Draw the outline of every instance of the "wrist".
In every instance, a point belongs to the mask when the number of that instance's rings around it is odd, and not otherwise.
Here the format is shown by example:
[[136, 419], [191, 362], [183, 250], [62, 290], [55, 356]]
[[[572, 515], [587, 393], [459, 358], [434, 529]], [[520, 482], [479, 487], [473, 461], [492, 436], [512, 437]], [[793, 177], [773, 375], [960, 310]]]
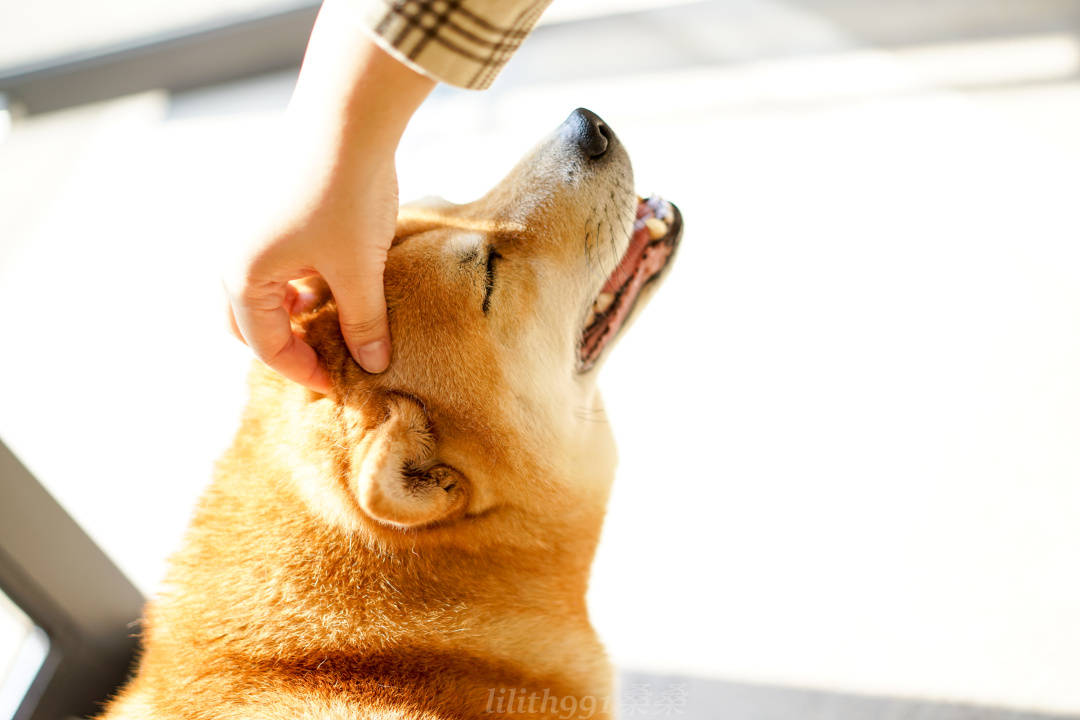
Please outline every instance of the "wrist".
[[348, 112], [350, 119], [361, 118], [367, 131], [379, 133], [382, 140], [391, 141], [396, 146], [413, 115], [436, 85], [435, 81], [415, 71], [388, 53], [369, 36], [365, 33], [356, 38], [361, 55], [359, 71], [349, 101]]

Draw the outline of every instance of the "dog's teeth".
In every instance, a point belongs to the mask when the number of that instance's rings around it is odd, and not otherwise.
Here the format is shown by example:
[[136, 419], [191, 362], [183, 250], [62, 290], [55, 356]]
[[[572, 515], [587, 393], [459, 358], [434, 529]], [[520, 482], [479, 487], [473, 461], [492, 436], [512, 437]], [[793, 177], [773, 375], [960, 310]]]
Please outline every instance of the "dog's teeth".
[[664, 237], [668, 233], [668, 228], [664, 221], [654, 217], [645, 219], [645, 225], [649, 232], [650, 238], [654, 240]]
[[590, 310], [589, 315], [585, 323], [586, 328], [592, 325], [596, 318], [597, 314], [594, 310]]
[[594, 304], [594, 310], [598, 313], [606, 312], [610, 307], [614, 300], [614, 295], [610, 293], [601, 293]]

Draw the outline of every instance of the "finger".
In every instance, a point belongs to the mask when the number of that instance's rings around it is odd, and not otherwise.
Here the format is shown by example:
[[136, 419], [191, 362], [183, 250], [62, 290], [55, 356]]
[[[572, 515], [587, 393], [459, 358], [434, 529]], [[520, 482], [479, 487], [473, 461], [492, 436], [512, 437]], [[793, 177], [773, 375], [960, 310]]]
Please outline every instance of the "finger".
[[329, 393], [330, 381], [326, 371], [321, 365], [315, 351], [293, 332], [288, 311], [282, 306], [287, 293], [284, 287], [287, 283], [268, 283], [257, 291], [247, 290], [233, 306], [235, 321], [242, 336], [258, 357], [269, 367], [288, 378], [318, 392]]
[[383, 285], [383, 261], [365, 272], [344, 273], [339, 270], [325, 276], [338, 307], [339, 320], [345, 341], [354, 359], [368, 372], [377, 373], [384, 371], [390, 362], [391, 348]]

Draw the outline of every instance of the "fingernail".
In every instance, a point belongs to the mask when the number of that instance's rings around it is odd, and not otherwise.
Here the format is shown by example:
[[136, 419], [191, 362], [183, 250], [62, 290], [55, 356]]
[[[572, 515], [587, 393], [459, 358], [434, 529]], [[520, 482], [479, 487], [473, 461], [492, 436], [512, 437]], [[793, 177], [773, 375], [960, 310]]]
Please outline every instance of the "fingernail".
[[373, 373], [379, 373], [385, 370], [389, 364], [390, 357], [389, 346], [385, 340], [377, 340], [360, 347], [357, 352], [358, 356], [357, 361], [367, 371]]

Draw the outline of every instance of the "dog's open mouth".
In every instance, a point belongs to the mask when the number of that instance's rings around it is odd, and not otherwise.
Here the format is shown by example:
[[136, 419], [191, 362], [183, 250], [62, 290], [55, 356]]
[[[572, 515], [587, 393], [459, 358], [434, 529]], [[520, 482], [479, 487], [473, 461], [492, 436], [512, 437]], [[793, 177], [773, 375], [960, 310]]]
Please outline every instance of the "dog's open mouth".
[[662, 273], [672, 258], [681, 235], [682, 225], [681, 215], [674, 205], [656, 196], [640, 199], [629, 247], [617, 266], [609, 277], [595, 301], [585, 322], [579, 349], [579, 372], [586, 372], [594, 366], [606, 346], [618, 333], [632, 312], [642, 290]]

